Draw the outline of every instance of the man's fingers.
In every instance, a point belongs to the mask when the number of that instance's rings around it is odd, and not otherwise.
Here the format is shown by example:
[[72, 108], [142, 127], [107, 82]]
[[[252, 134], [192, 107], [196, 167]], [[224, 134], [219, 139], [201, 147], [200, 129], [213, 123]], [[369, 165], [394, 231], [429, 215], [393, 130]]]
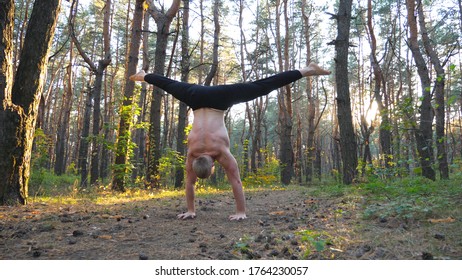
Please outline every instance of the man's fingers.
[[189, 213], [183, 213], [176, 216], [178, 217], [176, 218], [184, 220], [189, 219], [193, 219], [195, 218], [195, 214]]

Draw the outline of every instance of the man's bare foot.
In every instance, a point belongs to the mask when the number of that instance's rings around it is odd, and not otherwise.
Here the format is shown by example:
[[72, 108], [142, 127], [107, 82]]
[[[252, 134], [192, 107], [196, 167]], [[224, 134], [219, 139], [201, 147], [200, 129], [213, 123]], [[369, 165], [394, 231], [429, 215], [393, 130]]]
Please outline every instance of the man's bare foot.
[[194, 219], [196, 216], [195, 212], [189, 212], [188, 210], [188, 212], [180, 214], [177, 215], [177, 218], [180, 219], [184, 220], [189, 219]]
[[129, 79], [133, 81], [137, 81], [144, 82], [144, 78], [146, 74], [144, 70], [140, 70], [139, 72], [129, 77]]
[[235, 221], [243, 220], [247, 218], [245, 213], [239, 213], [241, 214], [230, 215], [229, 218], [230, 221], [237, 220]]
[[320, 67], [315, 63], [311, 62], [308, 66], [304, 68], [299, 70], [302, 75], [303, 76], [305, 77], [309, 76], [328, 75], [331, 73], [331, 72]]

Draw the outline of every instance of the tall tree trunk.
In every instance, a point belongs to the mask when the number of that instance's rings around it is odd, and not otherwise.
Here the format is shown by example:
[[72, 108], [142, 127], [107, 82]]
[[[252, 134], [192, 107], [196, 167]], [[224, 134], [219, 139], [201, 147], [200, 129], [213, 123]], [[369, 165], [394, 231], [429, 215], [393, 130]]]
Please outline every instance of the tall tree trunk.
[[337, 117], [339, 122], [340, 132], [340, 144], [343, 166], [343, 184], [351, 184], [356, 176], [358, 160], [357, 155], [357, 146], [352, 119], [351, 102], [350, 98], [349, 81], [348, 56], [352, 0], [340, 0], [337, 18], [338, 25], [337, 29], [338, 33], [335, 42], [336, 57], [335, 59], [337, 95]]
[[[281, 164], [281, 180], [283, 184], [288, 185], [292, 179], [293, 173], [293, 156], [294, 158], [292, 143], [292, 128], [293, 124], [292, 120], [291, 99], [291, 89], [289, 84], [279, 90], [278, 94], [279, 114], [278, 122], [280, 131], [280, 153], [279, 157]], [[280, 0], [276, 0], [276, 43], [278, 51], [278, 57], [279, 71], [281, 72], [288, 69], [288, 41], [290, 37], [288, 29], [287, 0], [283, 0], [284, 4], [284, 17], [286, 28], [286, 32], [284, 42], [284, 50], [281, 44], [282, 38], [280, 28], [281, 24], [279, 10], [280, 4]]]
[[135, 85], [134, 81], [129, 80], [130, 75], [136, 74], [138, 62], [138, 56], [140, 47], [142, 22], [143, 22], [144, 8], [145, 0], [137, 0], [135, 6], [135, 11], [134, 11], [131, 35], [125, 74], [125, 88], [123, 102], [120, 112], [120, 119], [117, 140], [115, 164], [113, 179], [112, 184], [112, 189], [121, 192], [125, 191], [125, 180], [128, 176], [130, 171], [128, 161], [131, 137], [130, 131], [133, 120], [133, 97]]
[[425, 22], [425, 19], [423, 9], [423, 4], [421, 0], [419, 0], [418, 5], [419, 23], [423, 44], [437, 75], [434, 88], [435, 103], [436, 133], [436, 139], [437, 157], [439, 165], [440, 179], [449, 179], [449, 171], [447, 159], [445, 128], [445, 99], [444, 95], [445, 75], [444, 67], [441, 62], [436, 51], [435, 50], [429, 37]]
[[427, 178], [435, 181], [435, 172], [432, 167], [433, 161], [433, 155], [432, 138], [433, 134], [432, 129], [433, 115], [432, 110], [430, 88], [431, 84], [429, 76], [429, 72], [424, 58], [419, 48], [415, 5], [415, 0], [406, 0], [408, 25], [410, 33], [409, 44], [414, 60], [416, 64], [421, 83], [422, 90], [422, 94], [420, 110], [420, 124], [418, 129], [415, 129], [415, 134], [420, 161], [422, 169], [422, 175]]
[[[181, 60], [181, 81], [185, 82], [189, 82], [190, 63], [189, 46], [189, 0], [183, 0], [183, 19], [182, 23]], [[177, 151], [179, 155], [184, 156], [186, 148], [185, 143], [186, 134], [185, 132], [187, 120], [187, 115], [188, 109], [186, 103], [180, 102], [178, 115], [177, 144], [176, 142]], [[175, 170], [175, 188], [180, 188], [183, 186], [184, 176], [184, 169], [177, 166]]]
[[[151, 183], [151, 187], [159, 188], [158, 171], [159, 160], [161, 156], [160, 144], [161, 138], [161, 121], [160, 117], [162, 101], [163, 91], [155, 86], [153, 91], [153, 95], [151, 103], [149, 137], [148, 158], [147, 180]], [[155, 53], [154, 73], [163, 75], [165, 71], [165, 66], [166, 52], [170, 28], [171, 23], [174, 17], [178, 12], [181, 0], [174, 0], [171, 6], [165, 13], [154, 5], [153, 0], [148, 0], [149, 6], [148, 11], [155, 21], [157, 27]]]
[[[66, 170], [66, 162], [67, 158], [65, 152], [68, 140], [69, 134], [69, 126], [70, 114], [73, 96], [73, 72], [72, 70], [74, 59], [73, 51], [74, 47], [72, 40], [71, 40], [69, 48], [69, 63], [66, 68], [65, 79], [66, 86], [65, 84], [62, 100], [62, 104], [58, 123], [60, 124], [57, 129], [57, 136], [55, 150], [55, 160], [54, 171], [56, 175], [62, 175]], [[70, 9], [69, 21], [74, 21], [75, 18], [72, 15], [73, 11], [74, 10]], [[69, 26], [69, 31], [71, 31], [70, 28], [72, 26], [73, 22]]]
[[[315, 131], [316, 103], [313, 94], [313, 89], [312, 82], [311, 78], [307, 78], [307, 88], [306, 88], [308, 103], [308, 133], [306, 143], [306, 162], [305, 175], [307, 183], [311, 182], [313, 177], [313, 161], [315, 157]], [[302, 0], [302, 13], [304, 25], [304, 42], [306, 46], [306, 59], [307, 57], [306, 66], [311, 62], [311, 51], [310, 28], [310, 20], [309, 15], [311, 14], [307, 6], [306, 0]]]
[[205, 85], [210, 86], [218, 70], [218, 56], [219, 40], [220, 30], [219, 13], [219, 9], [221, 5], [221, 1], [219, 0], [214, 0], [214, 5], [213, 12], [214, 18], [214, 41], [213, 45], [212, 62], [211, 67], [205, 79], [204, 84]]
[[14, 154], [15, 150], [23, 148], [19, 145], [15, 145], [18, 141], [16, 138], [16, 131], [18, 131], [19, 120], [21, 111], [18, 107], [13, 105], [11, 98], [13, 83], [13, 42], [14, 22], [15, 6], [13, 0], [0, 0], [0, 85], [0, 177], [7, 179], [0, 186], [0, 205], [21, 203], [24, 204], [27, 197], [27, 186], [24, 186], [24, 182], [18, 166], [15, 166], [15, 157], [20, 155], [18, 150], [18, 155]]
[[[146, 162], [145, 152], [146, 152], [146, 128], [138, 128], [135, 133], [135, 141], [136, 145], [135, 150], [135, 156], [136, 164], [135, 169], [133, 173], [133, 178], [144, 175]], [[142, 82], [141, 88], [140, 97], [138, 105], [141, 111], [139, 118], [139, 124], [146, 121], [147, 108], [146, 104], [147, 90], [147, 84]], [[148, 71], [150, 62], [148, 55], [149, 49], [149, 32], [144, 32], [142, 36], [143, 38], [142, 42], [143, 44], [142, 48], [143, 50], [143, 59], [142, 68], [144, 71]], [[148, 13], [145, 13], [144, 17], [143, 30], [149, 30], [149, 20], [150, 18]]]
[[70, 62], [66, 69], [66, 84], [63, 95], [62, 100], [62, 104], [59, 119], [59, 125], [57, 129], [57, 135], [55, 151], [55, 160], [54, 171], [56, 175], [61, 175], [65, 173], [67, 164], [66, 147], [68, 146], [69, 134], [69, 128], [70, 114], [73, 97], [73, 90], [72, 77], [73, 73], [72, 68], [72, 64], [73, 60], [72, 55], [72, 45], [71, 43], [70, 52]]
[[80, 136], [79, 142], [78, 165], [78, 169], [81, 177], [80, 186], [82, 188], [86, 187], [88, 183], [88, 159], [89, 141], [90, 123], [92, 103], [91, 99], [92, 95], [92, 89], [90, 85], [87, 85], [87, 90], [85, 91], [86, 95], [85, 102], [84, 100], [85, 106], [83, 116], [83, 125]]
[[[95, 75], [95, 79], [91, 93], [91, 97], [93, 105], [93, 121], [92, 132], [93, 136], [92, 139], [91, 158], [90, 181], [91, 184], [95, 183], [99, 177], [99, 158], [100, 151], [99, 147], [101, 142], [99, 138], [100, 131], [101, 101], [101, 96], [103, 77], [107, 67], [111, 63], [110, 42], [109, 21], [112, 8], [112, 0], [106, 0], [103, 11], [104, 15], [103, 26], [103, 58], [99, 60], [97, 65], [87, 56], [76, 36], [74, 29], [72, 18], [70, 20], [71, 31], [70, 31], [72, 39], [76, 47], [83, 59], [88, 65], [91, 70]], [[71, 13], [72, 17], [76, 16], [77, 10], [77, 1], [73, 0], [71, 8], [74, 12]], [[88, 145], [84, 145], [79, 149], [88, 148]], [[82, 155], [87, 153], [88, 150], [80, 152]], [[86, 178], [81, 184], [86, 185]], [[83, 134], [81, 138], [85, 138]]]
[[0, 77], [1, 86], [0, 125], [0, 176], [6, 180], [0, 186], [0, 204], [27, 204], [29, 178], [30, 174], [30, 161], [39, 103], [44, 84], [49, 52], [59, 14], [61, 0], [36, 0], [31, 15], [14, 83], [11, 89], [12, 71], [6, 64], [11, 64], [12, 60], [11, 42], [13, 37], [12, 31], [14, 12], [14, 5], [12, 1], [2, 1], [0, 7], [1, 38], [0, 49], [0, 63], [3, 68]]
[[388, 100], [386, 88], [386, 82], [383, 75], [383, 72], [379, 64], [376, 53], [377, 49], [377, 44], [372, 22], [372, 1], [368, 0], [367, 21], [367, 30], [369, 34], [369, 40], [371, 47], [371, 63], [374, 75], [374, 96], [381, 118], [381, 122], [379, 130], [379, 137], [381, 150], [385, 160], [385, 167], [390, 168], [392, 165], [392, 160], [391, 141], [392, 143], [391, 125], [389, 117], [388, 104], [387, 100]]
[[111, 62], [110, 41], [110, 15], [112, 11], [112, 0], [106, 0], [103, 10], [104, 15], [103, 26], [103, 45], [104, 57], [98, 61], [98, 66], [95, 72], [95, 82], [93, 92], [93, 127], [92, 132], [93, 136], [91, 156], [91, 162], [90, 183], [93, 184], [99, 179], [100, 172], [99, 172], [101, 145], [100, 135], [101, 125], [101, 99], [103, 84], [103, 79], [106, 69]]

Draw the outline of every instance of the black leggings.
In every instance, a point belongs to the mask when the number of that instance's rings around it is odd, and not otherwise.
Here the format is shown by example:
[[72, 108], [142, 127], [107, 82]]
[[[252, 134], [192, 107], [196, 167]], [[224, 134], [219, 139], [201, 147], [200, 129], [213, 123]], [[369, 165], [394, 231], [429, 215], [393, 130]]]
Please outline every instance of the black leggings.
[[232, 84], [228, 85], [208, 86], [199, 85], [176, 81], [157, 74], [147, 74], [144, 78], [145, 81], [158, 87], [169, 93], [179, 100], [186, 104], [194, 110], [201, 108], [212, 108], [222, 110], [226, 110], [235, 104], [249, 101], [261, 96], [267, 95], [272, 91], [298, 80], [303, 77], [298, 70], [293, 70], [284, 72], [259, 80], [253, 82]]

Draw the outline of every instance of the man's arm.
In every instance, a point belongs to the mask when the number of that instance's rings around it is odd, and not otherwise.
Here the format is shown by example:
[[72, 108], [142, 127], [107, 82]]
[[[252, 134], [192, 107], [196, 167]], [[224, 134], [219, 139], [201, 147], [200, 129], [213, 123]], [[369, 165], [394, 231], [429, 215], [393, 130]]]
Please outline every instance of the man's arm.
[[189, 155], [187, 156], [186, 165], [186, 177], [185, 188], [187, 207], [187, 211], [188, 212], [177, 215], [178, 219], [182, 219], [195, 218], [196, 215], [195, 210], [195, 199], [194, 188], [197, 177], [192, 168], [192, 164], [193, 158]]
[[233, 156], [227, 148], [218, 159], [218, 161], [222, 166], [225, 170], [228, 180], [231, 184], [235, 200], [236, 206], [236, 215], [230, 215], [229, 220], [239, 220], [246, 219], [245, 208], [245, 198], [242, 186], [242, 182], [241, 182], [239, 170], [237, 162]]

